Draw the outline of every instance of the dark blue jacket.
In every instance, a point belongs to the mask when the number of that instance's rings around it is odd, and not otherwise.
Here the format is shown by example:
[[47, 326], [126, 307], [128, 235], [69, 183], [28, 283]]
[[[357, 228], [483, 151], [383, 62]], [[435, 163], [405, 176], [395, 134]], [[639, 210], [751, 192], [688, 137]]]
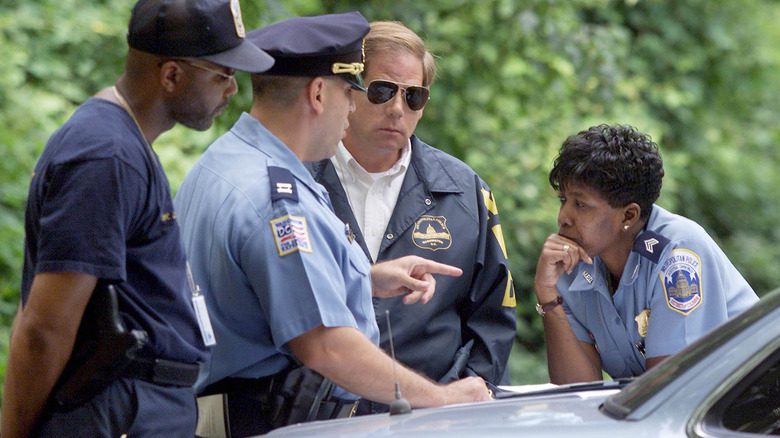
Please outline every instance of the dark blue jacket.
[[[385, 308], [390, 310], [396, 355], [399, 361], [435, 380], [444, 382], [468, 375], [478, 375], [495, 384], [509, 382], [506, 367], [515, 334], [516, 302], [494, 199], [489, 188], [471, 168], [461, 161], [424, 143], [413, 136], [411, 161], [380, 249], [377, 262], [407, 255], [415, 255], [460, 267], [464, 272], [460, 278], [437, 276], [436, 294], [428, 304], [403, 305], [400, 298], [374, 300], [382, 347], [389, 352]], [[327, 188], [336, 214], [354, 230], [357, 239], [367, 256], [371, 258], [351, 209], [344, 189], [329, 159], [310, 165], [316, 180]], [[462, 358], [455, 365], [456, 355]]]

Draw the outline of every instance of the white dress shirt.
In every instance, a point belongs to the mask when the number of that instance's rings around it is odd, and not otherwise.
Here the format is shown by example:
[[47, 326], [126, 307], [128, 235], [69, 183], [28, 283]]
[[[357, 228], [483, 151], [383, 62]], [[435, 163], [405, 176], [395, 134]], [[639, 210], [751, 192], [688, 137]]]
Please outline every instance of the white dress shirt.
[[411, 157], [411, 143], [407, 142], [398, 161], [388, 170], [374, 173], [366, 171], [355, 159], [340, 141], [337, 152], [331, 159], [341, 183], [345, 190], [352, 211], [363, 235], [372, 260], [376, 261], [383, 237], [395, 207]]

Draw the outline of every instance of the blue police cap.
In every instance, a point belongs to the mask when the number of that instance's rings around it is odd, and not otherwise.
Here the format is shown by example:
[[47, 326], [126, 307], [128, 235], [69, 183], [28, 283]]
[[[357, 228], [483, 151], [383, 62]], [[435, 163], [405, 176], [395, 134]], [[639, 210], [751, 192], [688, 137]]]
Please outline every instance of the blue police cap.
[[247, 33], [247, 39], [274, 58], [274, 66], [261, 74], [266, 75], [295, 76], [324, 76], [337, 75], [348, 81], [354, 88], [365, 91], [361, 75], [364, 67], [363, 39], [369, 31], [369, 22], [357, 11], [348, 13], [290, 18]]

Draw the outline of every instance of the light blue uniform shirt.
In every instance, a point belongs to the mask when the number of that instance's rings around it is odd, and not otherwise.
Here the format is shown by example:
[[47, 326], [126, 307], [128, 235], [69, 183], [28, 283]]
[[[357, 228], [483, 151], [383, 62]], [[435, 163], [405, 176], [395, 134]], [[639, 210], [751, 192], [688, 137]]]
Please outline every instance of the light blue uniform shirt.
[[[645, 358], [671, 355], [758, 301], [758, 297], [722, 251], [702, 227], [690, 220], [654, 205], [645, 230], [637, 235], [614, 297], [610, 293], [605, 265], [597, 256], [592, 266], [581, 261], [571, 274], [562, 276], [556, 284], [571, 326], [578, 339], [595, 345], [600, 355], [603, 369], [614, 378], [636, 376], [646, 371]], [[643, 312], [650, 315], [646, 323], [641, 322]]]
[[203, 155], [184, 181], [175, 199], [175, 205], [186, 249], [194, 275], [205, 296], [217, 342], [210, 362], [198, 380], [197, 389], [226, 377], [257, 378], [274, 374], [286, 368], [291, 360], [289, 341], [319, 326], [356, 328], [378, 345], [379, 334], [372, 304], [369, 263], [358, 244], [348, 240], [343, 222], [332, 212], [328, 195], [291, 151], [253, 117], [243, 113], [232, 129], [214, 142]]

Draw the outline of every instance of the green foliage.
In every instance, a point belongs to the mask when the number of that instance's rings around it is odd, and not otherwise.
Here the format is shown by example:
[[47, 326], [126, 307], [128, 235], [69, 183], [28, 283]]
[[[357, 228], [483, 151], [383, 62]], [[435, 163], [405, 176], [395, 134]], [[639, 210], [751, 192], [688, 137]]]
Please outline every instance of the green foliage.
[[[779, 75], [780, 5], [772, 0], [685, 0], [529, 0], [525, 1], [409, 0], [270, 0], [242, 3], [245, 25], [250, 29], [296, 15], [360, 10], [369, 20], [400, 20], [420, 34], [437, 57], [439, 75], [418, 131], [421, 138], [461, 158], [477, 170], [495, 191], [519, 296], [518, 346], [512, 354], [513, 381], [538, 384], [546, 376], [541, 322], [533, 310], [532, 282], [538, 252], [545, 237], [556, 230], [557, 200], [545, 177], [564, 137], [601, 122], [631, 124], [652, 134], [661, 147], [667, 173], [660, 203], [704, 225], [760, 294], [780, 284], [780, 272], [772, 264], [780, 255], [777, 222], [780, 212], [780, 179], [777, 144], [780, 139]], [[22, 263], [23, 217], [29, 174], [47, 138], [84, 99], [115, 80], [123, 68], [125, 30], [133, 0], [40, 0], [36, 2], [0, 2], [0, 134], [0, 265], [0, 326], [8, 327], [18, 302], [19, 275]], [[174, 191], [200, 152], [250, 106], [251, 94], [247, 75], [239, 75], [239, 95], [210, 131], [198, 133], [178, 127], [162, 136], [154, 145], [166, 167]], [[4, 364], [6, 347], [0, 345], [0, 363]]]

